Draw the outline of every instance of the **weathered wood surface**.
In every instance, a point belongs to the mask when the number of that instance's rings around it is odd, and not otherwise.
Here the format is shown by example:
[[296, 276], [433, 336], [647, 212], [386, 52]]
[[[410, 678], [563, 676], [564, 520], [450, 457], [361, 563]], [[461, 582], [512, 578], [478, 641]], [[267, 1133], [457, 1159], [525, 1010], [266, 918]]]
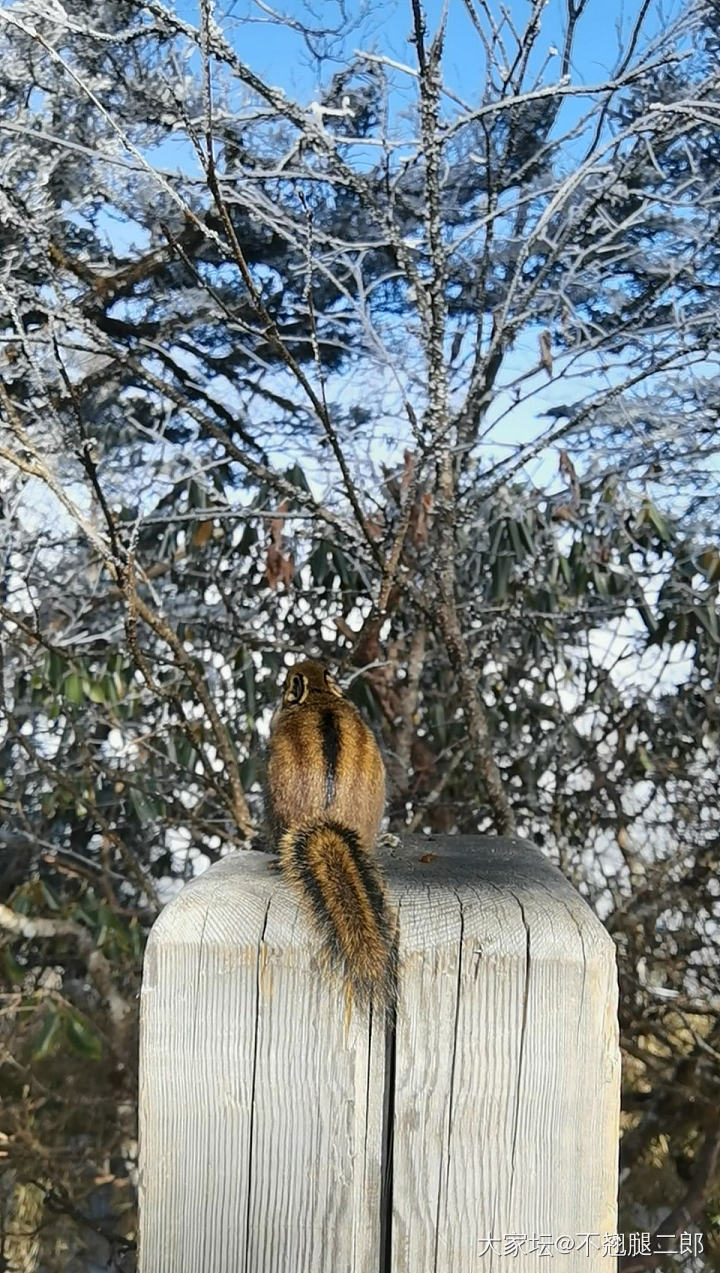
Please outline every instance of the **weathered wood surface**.
[[[318, 972], [316, 940], [293, 896], [262, 854], [248, 852], [225, 859], [184, 889], [159, 917], [148, 944], [142, 1000], [140, 1273], [494, 1273], [514, 1263], [499, 1241], [507, 1234], [527, 1235], [528, 1243], [514, 1265], [527, 1273], [548, 1270], [548, 1249], [531, 1242], [542, 1235], [579, 1242], [583, 1234], [605, 1235], [615, 1230], [619, 1079], [614, 951], [610, 939], [582, 900], [535, 848], [520, 841], [469, 837], [413, 838], [383, 858], [400, 921], [400, 977], [396, 1036], [387, 1050], [383, 1023], [347, 1006], [341, 986]], [[607, 1273], [613, 1264], [606, 1255], [551, 1248], [554, 1273]], [[381, 1265], [381, 1245], [389, 1236], [390, 1249]]]

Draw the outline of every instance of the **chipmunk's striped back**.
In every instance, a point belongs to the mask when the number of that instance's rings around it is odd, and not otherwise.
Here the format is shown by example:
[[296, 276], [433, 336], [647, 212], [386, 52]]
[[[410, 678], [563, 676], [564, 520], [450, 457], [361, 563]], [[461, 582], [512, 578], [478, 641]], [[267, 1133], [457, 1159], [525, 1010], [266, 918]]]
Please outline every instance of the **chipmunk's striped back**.
[[273, 719], [268, 752], [266, 805], [270, 830], [278, 846], [282, 870], [302, 896], [322, 937], [328, 961], [341, 969], [358, 1002], [388, 1003], [392, 996], [395, 922], [387, 900], [382, 874], [372, 855], [385, 804], [385, 769], [373, 734], [322, 664], [308, 660], [289, 670], [282, 699]]

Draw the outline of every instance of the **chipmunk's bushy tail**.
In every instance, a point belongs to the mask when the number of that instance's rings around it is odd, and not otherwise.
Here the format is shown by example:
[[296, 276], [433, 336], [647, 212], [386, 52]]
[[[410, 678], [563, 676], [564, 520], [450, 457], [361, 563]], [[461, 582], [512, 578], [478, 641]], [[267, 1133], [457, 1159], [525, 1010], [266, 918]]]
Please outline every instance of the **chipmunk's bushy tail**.
[[321, 934], [329, 961], [342, 972], [356, 1003], [389, 1007], [395, 998], [395, 918], [390, 907], [380, 869], [354, 831], [340, 823], [330, 821], [313, 823], [288, 829], [280, 839], [280, 861], [283, 872], [303, 897]]

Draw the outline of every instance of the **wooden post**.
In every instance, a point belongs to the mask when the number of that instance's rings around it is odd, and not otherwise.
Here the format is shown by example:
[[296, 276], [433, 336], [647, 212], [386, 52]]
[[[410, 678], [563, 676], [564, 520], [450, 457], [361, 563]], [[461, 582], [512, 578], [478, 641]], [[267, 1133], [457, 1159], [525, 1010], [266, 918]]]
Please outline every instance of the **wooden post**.
[[[293, 895], [262, 853], [246, 852], [226, 858], [184, 889], [159, 917], [149, 940], [143, 984], [140, 1099], [141, 1171], [140, 1273], [498, 1273], [512, 1266], [536, 1273], [608, 1273], [613, 1266], [601, 1244], [615, 1231], [619, 1084], [615, 962], [612, 942], [582, 899], [533, 846], [518, 840], [469, 837], [410, 838], [383, 860], [400, 918], [400, 974], [396, 1030], [348, 1006], [341, 985], [318, 972], [316, 941]], [[511, 1236], [527, 1239], [513, 1262]]]

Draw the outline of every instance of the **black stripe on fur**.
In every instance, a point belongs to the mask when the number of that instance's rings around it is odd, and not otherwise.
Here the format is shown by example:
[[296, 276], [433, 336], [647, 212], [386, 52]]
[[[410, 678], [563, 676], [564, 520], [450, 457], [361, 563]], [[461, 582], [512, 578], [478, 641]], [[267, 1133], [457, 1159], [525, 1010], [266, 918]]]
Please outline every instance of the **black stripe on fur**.
[[335, 714], [330, 708], [322, 712], [320, 723], [322, 748], [324, 764], [324, 802], [326, 809], [332, 804], [335, 797], [337, 770], [341, 745], [338, 724]]

